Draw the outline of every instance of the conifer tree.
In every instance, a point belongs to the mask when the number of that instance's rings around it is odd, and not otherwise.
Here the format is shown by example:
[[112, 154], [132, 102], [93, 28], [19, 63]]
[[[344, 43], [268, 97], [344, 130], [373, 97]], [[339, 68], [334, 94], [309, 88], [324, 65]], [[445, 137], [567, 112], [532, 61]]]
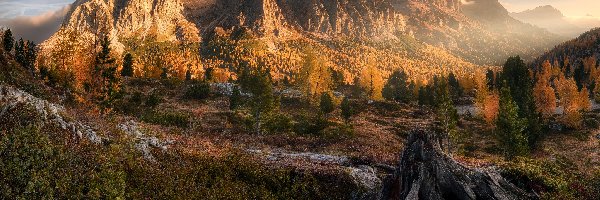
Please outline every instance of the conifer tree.
[[450, 93], [452, 98], [455, 102], [463, 95], [463, 91], [457, 78], [454, 74], [455, 73], [450, 73], [448, 77], [448, 82]]
[[234, 110], [236, 109], [242, 104], [241, 93], [238, 87], [234, 85], [231, 96], [229, 98], [229, 106], [230, 110]]
[[123, 67], [121, 72], [121, 76], [126, 77], [132, 77], [134, 72], [133, 69], [133, 57], [131, 53], [127, 53], [124, 57], [123, 62]]
[[528, 124], [525, 132], [529, 142], [530, 146], [535, 145], [541, 135], [541, 115], [537, 110], [533, 94], [533, 81], [530, 75], [530, 70], [519, 56], [514, 57], [510, 57], [505, 64], [501, 76], [501, 80], [505, 82], [510, 91], [512, 97], [516, 104], [518, 109], [519, 117], [527, 119]]
[[105, 36], [101, 43], [101, 51], [97, 54], [94, 63], [94, 67], [92, 76], [91, 90], [93, 99], [103, 107], [108, 108], [112, 106], [112, 102], [116, 99], [120, 91], [120, 80], [118, 75], [117, 68], [115, 61], [111, 56], [111, 48], [109, 47], [110, 43], [109, 39]]
[[353, 114], [353, 111], [348, 98], [346, 96], [342, 101], [340, 106], [341, 110], [342, 117], [343, 117], [346, 123], [348, 123]]
[[409, 83], [407, 74], [403, 71], [394, 71], [390, 77], [383, 88], [382, 93], [383, 97], [388, 100], [399, 101], [397, 102], [408, 103], [413, 100], [413, 92]]
[[10, 29], [8, 29], [4, 32], [3, 37], [3, 47], [5, 52], [10, 53], [12, 50], [15, 44], [13, 43], [15, 43], [13, 35]]
[[22, 65], [26, 64], [25, 63], [25, 58], [26, 48], [24, 40], [22, 38], [17, 42], [15, 44], [15, 48], [14, 46], [15, 54], [15, 60]]
[[319, 107], [322, 113], [326, 115], [334, 111], [335, 107], [333, 100], [330, 94], [326, 93], [324, 93], [321, 95]]
[[253, 116], [254, 124], [254, 128], [256, 132], [260, 134], [262, 131], [262, 121], [264, 120], [278, 108], [278, 100], [273, 93], [273, 87], [272, 80], [270, 76], [270, 72], [261, 68], [251, 70], [246, 67], [242, 72], [239, 81], [243, 91], [251, 94], [250, 100], [248, 103], [251, 108], [251, 115]]
[[527, 119], [520, 118], [518, 112], [519, 109], [517, 104], [512, 98], [510, 90], [506, 84], [501, 90], [499, 112], [496, 122], [496, 133], [500, 146], [503, 150], [506, 159], [511, 159], [517, 156], [521, 156], [527, 154], [528, 150], [528, 138], [525, 132], [527, 124]]
[[27, 44], [27, 46], [24, 58], [25, 62], [24, 66], [29, 70], [32, 75], [34, 75], [35, 67], [35, 63], [37, 58], [37, 54], [38, 50], [37, 51], [37, 46], [34, 42], [30, 41], [28, 41]]
[[435, 95], [434, 95], [436, 111], [436, 116], [438, 122], [445, 134], [444, 136], [447, 142], [447, 149], [448, 153], [451, 153], [451, 138], [457, 135], [456, 130], [458, 122], [458, 114], [451, 97], [449, 91], [449, 87], [447, 82], [445, 78], [439, 79], [436, 78], [434, 81]]

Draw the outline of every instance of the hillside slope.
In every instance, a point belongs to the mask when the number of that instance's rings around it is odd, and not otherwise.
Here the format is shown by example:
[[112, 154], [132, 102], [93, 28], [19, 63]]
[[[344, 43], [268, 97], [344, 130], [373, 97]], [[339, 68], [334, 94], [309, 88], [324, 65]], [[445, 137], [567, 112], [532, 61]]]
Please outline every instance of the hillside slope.
[[[41, 64], [67, 67], [64, 59], [57, 59], [64, 52], [87, 52], [94, 51], [101, 35], [108, 35], [118, 55], [126, 52], [134, 54], [138, 75], [157, 76], [165, 69], [175, 76], [183, 77], [186, 71], [191, 70], [196, 77], [209, 66], [224, 69], [229, 73], [242, 63], [260, 63], [272, 68], [276, 78], [291, 76], [300, 68], [306, 48], [311, 47], [325, 57], [334, 68], [347, 72], [349, 81], [367, 66], [374, 65], [386, 75], [395, 69], [404, 68], [415, 79], [425, 79], [435, 74], [453, 72], [467, 76], [473, 73], [474, 66], [488, 64], [499, 64], [512, 54], [519, 54], [526, 58], [531, 58], [555, 43], [557, 36], [512, 19], [502, 6], [491, 6], [477, 2], [472, 5], [463, 5], [457, 0], [389, 0], [367, 1], [362, 0], [306, 1], [274, 0], [238, 0], [234, 1], [216, 0], [197, 1], [187, 0], [77, 0], [69, 14], [61, 30], [42, 45]], [[490, 9], [500, 14], [488, 17], [497, 21], [490, 21], [476, 13]], [[198, 57], [198, 48], [203, 51], [202, 58]], [[500, 5], [494, 0], [490, 0], [491, 5]], [[86, 55], [78, 55], [79, 59], [85, 60]], [[85, 69], [80, 69], [79, 75], [85, 73]]]
[[566, 59], [568, 59], [568, 62], [575, 65], [581, 65], [583, 59], [593, 56], [597, 59], [600, 58], [600, 28], [596, 28], [589, 31], [572, 40], [568, 41], [556, 46], [555, 48], [540, 56], [533, 62], [534, 66], [540, 66], [543, 61], [548, 60], [552, 63], [557, 62], [564, 65]]
[[510, 13], [510, 17], [511, 16], [521, 21], [544, 28], [553, 33], [569, 37], [575, 37], [584, 31], [583, 29], [574, 25], [568, 21], [561, 11], [549, 5], [545, 5], [547, 6], [542, 6], [532, 9], [516, 13]]

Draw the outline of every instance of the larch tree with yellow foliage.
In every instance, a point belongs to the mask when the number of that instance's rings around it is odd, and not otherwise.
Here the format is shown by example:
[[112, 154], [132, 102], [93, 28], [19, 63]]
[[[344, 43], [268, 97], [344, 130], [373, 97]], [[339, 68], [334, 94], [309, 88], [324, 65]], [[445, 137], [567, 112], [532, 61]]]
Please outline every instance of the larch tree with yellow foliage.
[[365, 91], [369, 98], [373, 100], [381, 100], [383, 99], [382, 92], [384, 84], [384, 81], [380, 71], [374, 66], [372, 65], [367, 65], [362, 71], [361, 75], [359, 80], [361, 88]]
[[543, 117], [547, 119], [552, 116], [555, 112], [556, 108], [556, 96], [554, 88], [553, 89], [551, 85], [552, 67], [549, 61], [545, 61], [542, 65], [541, 70], [537, 73], [536, 78], [537, 79], [533, 89], [533, 93], [534, 99], [536, 106], [537, 111], [541, 113]]
[[583, 87], [582, 91], [578, 91], [576, 83], [574, 79], [570, 78], [568, 79], [563, 76], [559, 76], [556, 82], [556, 85], [560, 101], [560, 105], [563, 109], [563, 115], [560, 120], [563, 123], [570, 128], [580, 128], [582, 121], [582, 111], [590, 109], [591, 107], [589, 100], [587, 88]]
[[311, 49], [306, 49], [305, 51], [304, 62], [300, 74], [300, 82], [304, 92], [309, 101], [313, 103], [317, 102], [323, 93], [331, 93], [333, 85], [333, 81], [331, 75], [331, 70], [329, 65], [325, 59], [318, 55]]

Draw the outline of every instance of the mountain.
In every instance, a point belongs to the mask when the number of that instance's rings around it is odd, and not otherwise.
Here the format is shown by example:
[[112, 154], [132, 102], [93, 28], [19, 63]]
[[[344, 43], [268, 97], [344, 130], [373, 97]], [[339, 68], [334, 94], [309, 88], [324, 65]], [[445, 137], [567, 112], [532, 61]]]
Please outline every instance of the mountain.
[[550, 5], [540, 6], [536, 8], [516, 13], [510, 13], [511, 16], [521, 21], [544, 28], [553, 33], [569, 37], [574, 37], [580, 34], [585, 31], [584, 28], [578, 27], [570, 22], [562, 13], [562, 12], [555, 8]]
[[589, 31], [572, 40], [568, 41], [556, 46], [555, 48], [547, 52], [536, 59], [533, 63], [534, 66], [540, 66], [544, 61], [548, 60], [552, 63], [557, 62], [562, 65], [567, 59], [569, 64], [580, 66], [583, 61], [583, 59], [594, 56], [596, 59], [600, 58], [600, 28], [596, 28]]
[[[147, 76], [158, 76], [165, 70], [182, 78], [187, 70], [191, 70], [195, 75], [210, 67], [223, 68], [226, 74], [242, 64], [262, 64], [272, 68], [276, 78], [295, 75], [302, 63], [307, 45], [319, 52], [335, 68], [347, 72], [349, 81], [367, 66], [374, 65], [386, 75], [401, 67], [417, 80], [452, 71], [468, 76], [476, 65], [500, 64], [510, 55], [519, 54], [526, 58], [532, 58], [558, 42], [560, 38], [543, 30], [520, 22], [511, 18], [506, 10], [495, 0], [480, 1], [464, 4], [459, 0], [320, 0], [304, 1], [282, 0], [117, 0], [78, 0], [72, 6], [61, 29], [43, 44], [40, 59], [44, 65], [65, 66], [65, 61], [81, 63], [91, 62], [89, 55], [77, 55], [75, 59], [66, 59], [61, 53], [68, 52], [83, 54], [96, 51], [102, 35], [108, 35], [114, 49], [119, 55], [125, 52], [132, 53], [136, 58], [136, 71]], [[478, 12], [495, 15], [479, 17]], [[80, 73], [85, 73], [85, 69], [79, 69]]]

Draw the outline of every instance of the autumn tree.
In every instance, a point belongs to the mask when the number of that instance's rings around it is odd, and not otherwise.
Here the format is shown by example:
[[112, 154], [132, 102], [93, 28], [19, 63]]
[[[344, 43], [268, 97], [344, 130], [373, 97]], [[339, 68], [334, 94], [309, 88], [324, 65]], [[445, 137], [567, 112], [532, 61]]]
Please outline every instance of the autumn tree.
[[2, 43], [3, 41], [3, 47], [5, 52], [10, 53], [12, 50], [14, 46], [15, 40], [12, 33], [10, 29], [6, 29], [8, 30], [4, 31], [3, 38]]
[[585, 87], [579, 92], [575, 80], [572, 78], [565, 78], [564, 76], [560, 76], [556, 81], [556, 85], [560, 103], [559, 105], [563, 108], [563, 113], [560, 121], [570, 128], [580, 128], [582, 121], [582, 112], [591, 108], [591, 104], [589, 101], [589, 93], [587, 88]]
[[533, 94], [536, 105], [537, 112], [540, 112], [544, 118], [548, 118], [552, 116], [555, 112], [556, 108], [556, 96], [554, 88], [551, 85], [552, 67], [549, 61], [547, 61], [542, 64], [541, 70], [537, 74], [536, 79], [537, 79], [533, 89]]
[[250, 99], [248, 102], [251, 108], [251, 115], [253, 116], [254, 124], [254, 128], [257, 133], [262, 133], [262, 124], [264, 120], [268, 118], [278, 107], [279, 102], [273, 93], [273, 88], [271, 76], [269, 71], [261, 68], [252, 69], [248, 68], [244, 68], [240, 76], [239, 81], [241, 87], [244, 92], [251, 94]]
[[496, 134], [498, 141], [506, 159], [509, 160], [517, 156], [527, 155], [528, 150], [528, 138], [526, 134], [527, 119], [520, 118], [518, 112], [519, 109], [517, 104], [512, 98], [510, 90], [506, 84], [500, 91], [499, 112], [496, 122]]
[[382, 90], [382, 94], [385, 99], [405, 103], [409, 103], [414, 99], [414, 95], [409, 83], [407, 74], [403, 71], [394, 71], [389, 78]]
[[332, 70], [326, 60], [319, 55], [312, 49], [309, 48], [305, 50], [305, 54], [300, 74], [300, 83], [303, 89], [305, 94], [308, 98], [310, 102], [315, 102], [323, 93], [327, 93], [331, 92], [333, 85], [333, 81], [331, 72]]
[[373, 64], [369, 64], [368, 66], [363, 69], [359, 80], [360, 84], [360, 85], [367, 94], [370, 99], [375, 100], [379, 100], [383, 99], [382, 92], [384, 84], [384, 82], [381, 73]]
[[123, 67], [121, 71], [121, 76], [126, 77], [132, 77], [134, 73], [133, 66], [133, 57], [131, 53], [127, 53], [124, 57], [123, 60]]

